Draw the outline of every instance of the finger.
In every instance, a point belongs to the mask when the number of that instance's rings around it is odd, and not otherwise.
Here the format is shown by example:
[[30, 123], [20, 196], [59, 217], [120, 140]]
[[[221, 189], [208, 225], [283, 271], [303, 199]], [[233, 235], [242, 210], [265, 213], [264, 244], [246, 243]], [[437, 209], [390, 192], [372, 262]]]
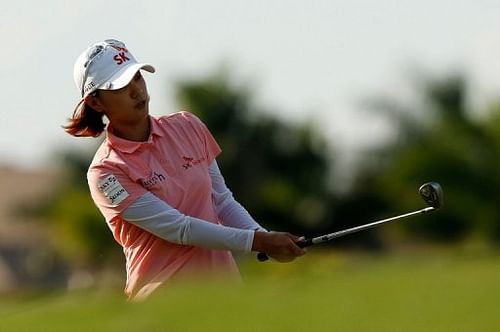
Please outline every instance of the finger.
[[295, 242], [297, 242], [301, 240], [301, 239], [305, 239], [304, 237], [300, 237], [290, 233], [286, 233], [287, 236]]
[[295, 256], [301, 256], [305, 254], [306, 252], [305, 250], [297, 245], [298, 244], [294, 242], [292, 248], [291, 246], [292, 252]]

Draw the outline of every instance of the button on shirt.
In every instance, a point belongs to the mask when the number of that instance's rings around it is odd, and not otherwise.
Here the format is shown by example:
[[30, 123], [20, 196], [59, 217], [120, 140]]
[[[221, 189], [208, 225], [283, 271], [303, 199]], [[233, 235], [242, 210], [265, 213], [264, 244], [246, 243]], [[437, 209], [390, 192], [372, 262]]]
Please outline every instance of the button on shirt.
[[219, 223], [212, 199], [212, 187], [208, 167], [221, 151], [215, 140], [206, 127], [197, 117], [187, 112], [180, 112], [158, 118], [150, 117], [151, 125], [151, 133], [147, 142], [128, 141], [112, 134], [112, 126], [108, 126], [106, 139], [98, 149], [91, 164], [87, 175], [92, 198], [103, 215], [116, 240], [123, 248], [126, 259], [127, 277], [125, 292], [131, 300], [145, 297], [167, 280], [174, 280], [181, 276], [199, 271], [223, 273], [231, 277], [239, 278], [239, 273], [231, 252], [223, 250], [215, 250], [175, 244], [159, 238], [124, 220], [120, 215], [130, 204], [149, 191], [184, 214], [213, 223]]

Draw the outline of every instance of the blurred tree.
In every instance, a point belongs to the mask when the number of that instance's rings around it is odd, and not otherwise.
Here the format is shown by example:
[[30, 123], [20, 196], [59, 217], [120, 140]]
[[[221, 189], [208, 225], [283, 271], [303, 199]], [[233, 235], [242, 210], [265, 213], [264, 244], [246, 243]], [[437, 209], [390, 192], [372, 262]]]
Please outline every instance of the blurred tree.
[[61, 155], [61, 164], [63, 168], [60, 176], [65, 178], [56, 195], [50, 198], [43, 209], [46, 219], [50, 221], [52, 230], [52, 241], [60, 254], [71, 267], [78, 267], [95, 268], [118, 260], [121, 256], [120, 248], [115, 242], [100, 213], [90, 197], [86, 179], [86, 172], [91, 159], [90, 155], [79, 154], [74, 152], [66, 152]]
[[329, 185], [328, 179], [332, 152], [324, 139], [311, 124], [292, 125], [280, 120], [269, 112], [264, 112], [251, 104], [249, 91], [231, 85], [227, 75], [223, 71], [204, 79], [179, 82], [177, 95], [179, 103], [202, 119], [215, 137], [223, 151], [218, 161], [226, 181], [236, 197], [263, 226], [272, 229], [286, 230], [299, 233], [310, 232], [324, 225], [331, 213]]
[[[206, 124], [222, 147], [223, 152], [218, 160], [226, 181], [236, 197], [262, 225], [270, 229], [290, 231], [299, 234], [313, 235], [333, 231], [418, 208], [424, 205], [415, 191], [420, 184], [432, 180], [440, 182], [445, 190], [445, 208], [439, 213], [410, 222], [401, 223], [409, 233], [430, 239], [453, 241], [462, 239], [474, 233], [481, 233], [491, 240], [500, 243], [500, 213], [496, 205], [500, 198], [496, 190], [500, 183], [500, 107], [493, 108], [489, 115], [481, 120], [473, 118], [466, 102], [466, 84], [461, 77], [425, 81], [419, 90], [422, 103], [408, 106], [402, 105], [389, 98], [376, 98], [369, 103], [370, 109], [385, 115], [393, 123], [397, 133], [392, 141], [363, 154], [351, 190], [341, 197], [334, 197], [329, 188], [329, 174], [333, 166], [332, 151], [322, 136], [308, 123], [296, 125], [285, 122], [253, 105], [249, 91], [231, 84], [227, 74], [220, 73], [206, 78], [182, 81], [177, 84], [177, 96], [180, 105], [199, 116]], [[121, 256], [120, 250], [90, 197], [85, 179], [90, 157], [67, 153], [65, 159], [67, 181], [47, 207], [46, 213], [53, 224], [55, 242], [63, 255], [78, 264], [98, 265]], [[380, 228], [341, 239], [335, 242], [373, 248], [382, 247], [384, 238], [380, 237]]]
[[[440, 182], [443, 186], [445, 194], [445, 207], [440, 213], [405, 224], [412, 233], [439, 240], [459, 240], [475, 232], [486, 234], [488, 238], [496, 241], [500, 240], [500, 211], [495, 207], [500, 197], [496, 189], [500, 183], [498, 119], [498, 113], [492, 113], [483, 121], [475, 120], [471, 110], [467, 107], [466, 98], [467, 94], [465, 80], [457, 75], [442, 79], [424, 81], [419, 92], [423, 104], [410, 107], [403, 106], [391, 99], [377, 99], [372, 101], [371, 108], [388, 116], [389, 121], [393, 121], [398, 133], [393, 141], [382, 147], [365, 154], [363, 165], [353, 191], [353, 195], [361, 188], [372, 193], [371, 197], [379, 195], [383, 200], [379, 206], [380, 210], [385, 212], [395, 207], [404, 211], [414, 209], [422, 204], [415, 192], [420, 184], [432, 180]], [[366, 179], [374, 179], [370, 189], [366, 188]]]

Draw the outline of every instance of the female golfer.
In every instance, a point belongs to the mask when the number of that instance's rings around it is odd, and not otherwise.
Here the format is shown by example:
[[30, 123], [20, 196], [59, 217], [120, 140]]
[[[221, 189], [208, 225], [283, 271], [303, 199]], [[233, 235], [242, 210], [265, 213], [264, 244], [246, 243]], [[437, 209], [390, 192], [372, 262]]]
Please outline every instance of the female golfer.
[[[127, 278], [125, 292], [130, 300], [143, 299], [163, 284], [195, 275], [212, 273], [238, 279], [239, 273], [231, 251], [260, 251], [281, 262], [290, 261], [306, 252], [295, 244], [300, 238], [287, 233], [265, 231], [234, 198], [226, 186], [215, 159], [221, 150], [204, 124], [195, 116], [185, 111], [156, 118], [149, 115], [149, 95], [141, 70], [152, 73], [156, 70], [150, 64], [138, 63], [124, 44], [116, 40], [106, 40], [90, 46], [78, 58], [74, 67], [74, 79], [82, 98], [65, 129], [71, 135], [96, 137], [106, 130], [106, 138], [95, 154], [87, 175], [92, 198], [104, 217], [116, 240], [123, 248], [126, 260]], [[104, 116], [108, 119], [107, 127], [103, 120]]]

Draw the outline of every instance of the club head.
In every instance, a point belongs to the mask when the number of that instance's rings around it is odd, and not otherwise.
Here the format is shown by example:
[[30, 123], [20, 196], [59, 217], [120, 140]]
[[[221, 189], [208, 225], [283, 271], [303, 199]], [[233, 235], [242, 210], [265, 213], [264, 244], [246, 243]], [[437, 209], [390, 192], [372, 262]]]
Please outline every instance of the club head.
[[419, 189], [419, 193], [423, 199], [428, 205], [437, 209], [442, 208], [443, 204], [443, 192], [441, 187], [439, 183], [435, 182], [429, 182], [422, 185]]

